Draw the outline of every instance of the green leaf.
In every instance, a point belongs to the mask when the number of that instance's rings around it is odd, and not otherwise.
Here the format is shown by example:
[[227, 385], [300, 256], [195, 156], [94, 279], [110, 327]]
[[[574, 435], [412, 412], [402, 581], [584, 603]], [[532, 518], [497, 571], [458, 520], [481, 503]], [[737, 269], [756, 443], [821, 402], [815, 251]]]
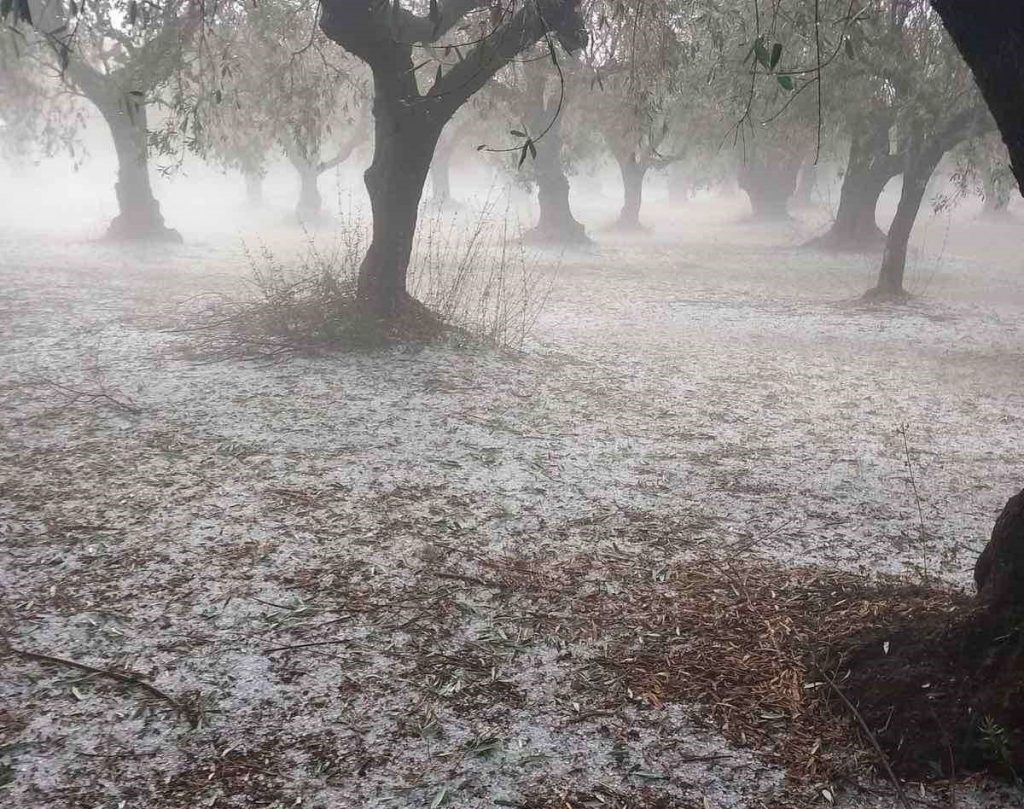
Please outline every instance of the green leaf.
[[769, 69], [774, 70], [780, 60], [783, 50], [781, 43], [775, 43], [772, 49], [770, 58]]
[[517, 137], [521, 137], [525, 138], [527, 136], [525, 132], [518, 130], [514, 129], [509, 131], [511, 135]]
[[791, 91], [794, 89], [794, 85], [792, 77], [788, 75], [781, 75], [777, 77], [778, 84], [786, 91]]
[[757, 38], [754, 43], [754, 53], [756, 61], [766, 68], [769, 68], [770, 57], [767, 50], [764, 36], [762, 35]]
[[852, 41], [848, 36], [845, 40], [844, 45], [845, 51], [848, 58], [853, 59], [855, 58], [855, 53]]
[[532, 141], [527, 140], [521, 148], [521, 152], [517, 168], [521, 169], [526, 159], [528, 152], [528, 148], [531, 142]]

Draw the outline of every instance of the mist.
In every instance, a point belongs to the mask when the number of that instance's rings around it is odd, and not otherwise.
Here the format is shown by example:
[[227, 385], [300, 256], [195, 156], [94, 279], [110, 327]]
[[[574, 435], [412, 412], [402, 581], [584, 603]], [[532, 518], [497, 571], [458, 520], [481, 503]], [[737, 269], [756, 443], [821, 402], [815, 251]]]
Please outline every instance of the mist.
[[[772, 28], [742, 2], [712, 12], [684, 3], [538, 1], [532, 4], [395, 3], [389, 11], [341, 0], [208, 11], [182, 0], [137, 29], [138, 8], [12, 11], [0, 52], [0, 799], [10, 807], [528, 807], [1011, 806], [1023, 800], [1024, 718], [1021, 713], [1024, 504], [1020, 471], [1024, 210], [1004, 119], [974, 82], [971, 58], [927, 3], [820, 4], [796, 0]], [[81, 38], [64, 38], [69, 15], [82, 17]]]

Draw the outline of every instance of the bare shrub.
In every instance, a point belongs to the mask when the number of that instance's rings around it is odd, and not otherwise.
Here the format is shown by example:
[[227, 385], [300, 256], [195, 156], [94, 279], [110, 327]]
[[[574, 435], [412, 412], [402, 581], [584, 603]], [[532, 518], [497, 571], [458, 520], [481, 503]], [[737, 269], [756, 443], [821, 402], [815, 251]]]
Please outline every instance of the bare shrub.
[[[201, 356], [214, 359], [230, 357], [270, 358], [288, 354], [373, 346], [416, 335], [389, 331], [361, 316], [356, 305], [356, 285], [359, 265], [370, 238], [363, 219], [351, 212], [343, 217], [328, 249], [307, 233], [305, 252], [294, 266], [287, 265], [264, 244], [256, 251], [245, 249], [250, 268], [241, 296], [209, 295], [192, 298], [185, 326]], [[498, 218], [490, 200], [479, 210], [470, 214], [433, 207], [426, 209], [415, 241], [409, 276], [410, 293], [428, 307], [442, 325], [441, 333], [455, 339], [474, 340], [513, 350], [522, 349], [548, 298], [555, 274], [540, 270], [536, 259], [523, 247], [518, 226], [510, 223], [509, 210]]]

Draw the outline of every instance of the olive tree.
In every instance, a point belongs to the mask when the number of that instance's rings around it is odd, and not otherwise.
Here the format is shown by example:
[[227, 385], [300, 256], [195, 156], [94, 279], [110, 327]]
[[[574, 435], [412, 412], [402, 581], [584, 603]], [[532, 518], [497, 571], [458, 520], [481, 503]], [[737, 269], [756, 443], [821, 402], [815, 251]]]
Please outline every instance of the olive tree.
[[[505, 65], [539, 41], [559, 41], [568, 50], [578, 49], [587, 39], [575, 0], [507, 0], [503, 3], [478, 0], [430, 0], [426, 3], [381, 2], [377, 0], [321, 0], [320, 26], [324, 34], [369, 66], [373, 79], [374, 158], [364, 177], [373, 216], [372, 240], [359, 269], [357, 297], [363, 311], [377, 318], [394, 319], [405, 315], [426, 316], [425, 311], [408, 293], [406, 281], [420, 201], [434, 151], [444, 127], [459, 109]], [[528, 151], [533, 144], [527, 139], [522, 148]]]
[[170, 0], [161, 5], [139, 3], [134, 0], [99, 0], [81, 4], [67, 0], [23, 0], [14, 12], [27, 49], [23, 58], [32, 60], [61, 80], [68, 92], [85, 99], [97, 109], [109, 128], [119, 165], [115, 190], [119, 212], [108, 228], [107, 237], [118, 240], [161, 240], [180, 241], [180, 234], [166, 226], [151, 185], [149, 172], [148, 107], [183, 61], [184, 48], [201, 24], [203, 10], [200, 0]]

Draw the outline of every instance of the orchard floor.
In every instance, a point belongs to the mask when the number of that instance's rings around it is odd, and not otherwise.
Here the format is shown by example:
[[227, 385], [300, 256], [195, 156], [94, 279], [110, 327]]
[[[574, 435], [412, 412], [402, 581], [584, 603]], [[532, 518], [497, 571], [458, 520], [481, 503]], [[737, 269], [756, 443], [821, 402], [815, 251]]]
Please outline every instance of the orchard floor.
[[[0, 661], [0, 802], [13, 808], [74, 807], [634, 807], [895, 806], [891, 786], [871, 773], [872, 754], [840, 713], [817, 739], [813, 723], [792, 734], [823, 683], [798, 660], [765, 683], [735, 684], [715, 654], [745, 666], [731, 634], [714, 640], [706, 689], [672, 676], [702, 654], [699, 606], [737, 634], [736, 615], [762, 622], [772, 648], [784, 650], [820, 599], [838, 615], [853, 602], [872, 612], [864, 577], [884, 576], [879, 605], [905, 582], [966, 589], [972, 564], [1006, 498], [1020, 489], [1024, 356], [1024, 224], [981, 225], [964, 212], [923, 223], [908, 281], [917, 298], [905, 306], [862, 304], [877, 259], [800, 251], [821, 214], [770, 227], [737, 222], [738, 204], [697, 200], [686, 210], [649, 209], [652, 232], [633, 238], [596, 230], [597, 246], [587, 253], [547, 257], [554, 287], [525, 353], [435, 346], [260, 362], [196, 360], [188, 335], [168, 329], [182, 302], [205, 289], [232, 290], [248, 270], [236, 235], [200, 234], [181, 247], [141, 250], [17, 231], [0, 235], [0, 575], [3, 628], [13, 648], [141, 676], [130, 683], [7, 651]], [[1008, 806], [1022, 797], [973, 779], [956, 787], [957, 806]], [[948, 785], [906, 785], [915, 805], [949, 805]], [[301, 239], [278, 228], [268, 237], [286, 257]]]

